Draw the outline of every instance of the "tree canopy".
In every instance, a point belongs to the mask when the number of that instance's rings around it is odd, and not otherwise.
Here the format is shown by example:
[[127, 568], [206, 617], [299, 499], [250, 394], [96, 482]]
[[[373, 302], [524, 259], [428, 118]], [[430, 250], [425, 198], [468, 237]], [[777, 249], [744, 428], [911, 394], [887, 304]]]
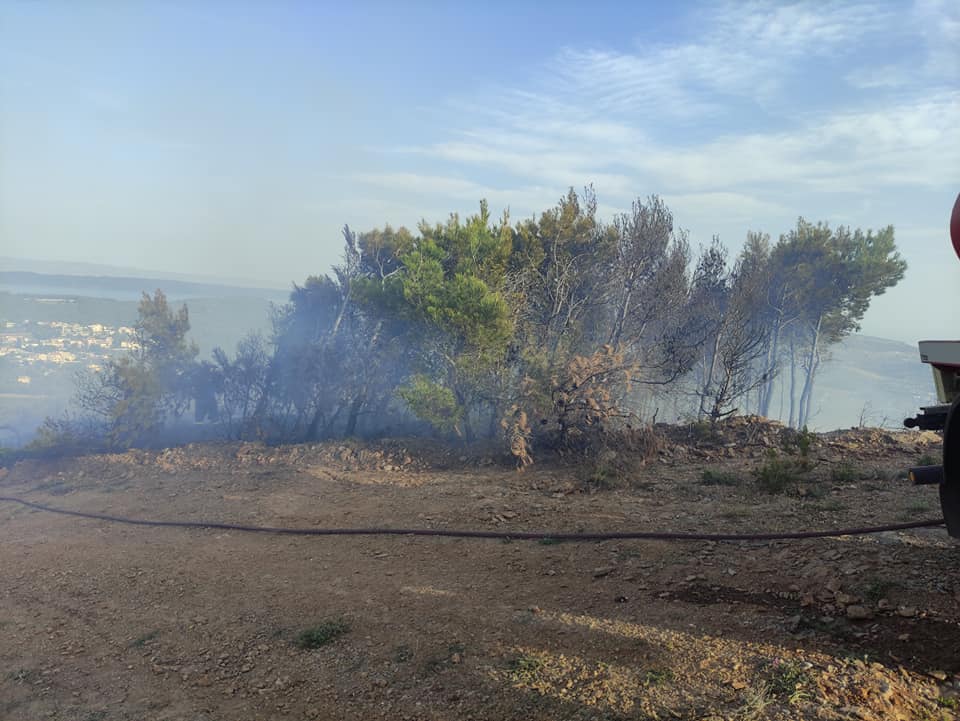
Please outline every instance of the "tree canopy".
[[217, 348], [211, 361], [197, 362], [186, 307], [173, 310], [160, 290], [141, 301], [136, 350], [81, 384], [80, 407], [104, 420], [115, 444], [134, 443], [193, 404], [196, 420], [220, 422], [230, 437], [293, 441], [368, 433], [428, 433], [465, 441], [498, 437], [525, 464], [541, 440], [570, 444], [602, 429], [652, 422], [658, 415], [715, 420], [740, 411], [770, 415], [774, 388], [789, 388], [791, 423], [799, 427], [810, 421], [816, 371], [830, 346], [857, 329], [873, 298], [899, 282], [906, 269], [889, 226], [875, 232], [801, 220], [773, 244], [766, 233], [752, 231], [735, 257], [717, 237], [696, 250], [660, 196], [641, 198], [607, 224], [598, 217], [596, 196], [590, 187], [579, 193], [571, 189], [552, 208], [514, 223], [507, 212], [494, 220], [484, 200], [474, 215], [420, 224], [415, 231], [389, 226], [358, 233], [344, 226], [342, 263], [293, 287], [287, 303], [274, 309], [272, 337], [248, 336], [232, 356]]

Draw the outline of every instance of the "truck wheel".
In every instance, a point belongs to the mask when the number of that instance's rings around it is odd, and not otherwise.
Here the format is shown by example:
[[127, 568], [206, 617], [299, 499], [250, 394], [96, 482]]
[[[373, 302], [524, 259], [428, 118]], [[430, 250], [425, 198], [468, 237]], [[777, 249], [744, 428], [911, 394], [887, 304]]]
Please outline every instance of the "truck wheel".
[[952, 404], [948, 412], [944, 428], [943, 457], [944, 480], [940, 487], [940, 497], [942, 510], [946, 521], [948, 532], [951, 536], [960, 537], [960, 396]]

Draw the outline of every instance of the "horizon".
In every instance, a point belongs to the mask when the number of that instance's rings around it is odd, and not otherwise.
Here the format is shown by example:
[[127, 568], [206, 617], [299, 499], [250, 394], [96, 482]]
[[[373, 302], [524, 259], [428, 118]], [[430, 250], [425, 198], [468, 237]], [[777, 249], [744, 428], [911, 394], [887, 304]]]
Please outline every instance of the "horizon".
[[[960, 182], [960, 149], [953, 140], [960, 125], [960, 6], [942, 1], [890, 3], [688, 3], [676, 7], [558, 4], [546, 10], [532, 4], [509, 5], [513, 22], [502, 23], [499, 4], [484, 8], [370, 2], [354, 7], [236, 5], [229, 16], [204, 5], [137, 6], [13, 4], [0, 7], [0, 143], [0, 232], [6, 254], [38, 260], [136, 267], [148, 272], [248, 279], [269, 287], [286, 287], [328, 270], [339, 259], [343, 224], [358, 230], [441, 221], [450, 213], [473, 214], [486, 197], [495, 216], [508, 208], [514, 221], [550, 208], [568, 188], [594, 184], [606, 223], [638, 197], [661, 194], [695, 247], [718, 235], [735, 252], [750, 229], [767, 232], [775, 241], [798, 217], [867, 229], [895, 225], [898, 247], [910, 266], [901, 284], [874, 300], [861, 326], [863, 335], [907, 341], [955, 336], [960, 304], [960, 266], [949, 245], [947, 222]], [[939, 312], [928, 312], [932, 287]]]

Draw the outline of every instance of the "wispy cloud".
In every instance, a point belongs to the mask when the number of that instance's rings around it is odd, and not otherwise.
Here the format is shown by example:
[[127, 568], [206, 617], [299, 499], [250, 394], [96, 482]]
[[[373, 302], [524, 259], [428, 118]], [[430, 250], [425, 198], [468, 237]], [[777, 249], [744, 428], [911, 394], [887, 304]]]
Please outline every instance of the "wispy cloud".
[[[605, 201], [624, 208], [634, 196], [657, 192], [731, 221], [758, 216], [791, 214], [786, 204], [824, 194], [866, 194], [909, 188], [922, 189], [960, 181], [960, 148], [954, 141], [960, 122], [960, 92], [910, 64], [914, 60], [890, 58], [879, 68], [868, 49], [890, 37], [911, 36], [929, 66], [944, 41], [957, 33], [956, 12], [945, 4], [926, 0], [911, 8], [896, 8], [887, 3], [835, 4], [734, 3], [711, 11], [692, 22], [691, 38], [680, 44], [638, 44], [632, 51], [566, 47], [524, 82], [468, 101], [452, 101], [453, 117], [471, 117], [471, 124], [449, 127], [446, 140], [405, 150], [439, 165], [440, 172], [416, 182], [456, 199], [479, 193], [491, 199], [554, 197], [563, 188], [593, 182]], [[815, 72], [835, 90], [828, 100], [797, 101], [794, 81]], [[392, 181], [409, 186], [413, 179], [394, 177]], [[483, 176], [482, 184], [461, 180]]]
[[659, 117], [686, 119], [727, 112], [730, 98], [749, 96], [756, 100], [776, 94], [797, 70], [798, 60], [848, 54], [855, 45], [890, 24], [890, 10], [885, 3], [837, 4], [727, 3], [702, 13], [697, 19], [694, 39], [680, 43], [637, 42], [633, 51], [565, 48], [537, 80], [557, 97], [582, 101], [596, 112], [626, 114], [655, 112]]

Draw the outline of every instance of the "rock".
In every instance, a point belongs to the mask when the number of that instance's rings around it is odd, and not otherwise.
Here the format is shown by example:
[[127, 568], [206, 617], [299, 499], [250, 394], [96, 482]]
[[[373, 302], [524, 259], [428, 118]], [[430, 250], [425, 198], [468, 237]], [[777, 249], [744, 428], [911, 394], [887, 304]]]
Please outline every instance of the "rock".
[[611, 566], [605, 566], [593, 569], [593, 575], [595, 578], [599, 578], [607, 576], [615, 570], [615, 567]]
[[867, 620], [873, 617], [872, 611], [863, 605], [855, 604], [847, 606], [846, 613], [847, 618], [854, 620]]
[[838, 592], [835, 597], [838, 604], [845, 606], [849, 606], [857, 603], [859, 599], [854, 596], [842, 592]]
[[889, 610], [892, 606], [891, 602], [885, 598], [881, 598], [877, 603], [877, 608], [880, 610]]
[[935, 679], [939, 681], [944, 681], [947, 679], [947, 675], [945, 671], [941, 670], [932, 670], [928, 672], [928, 675]]
[[897, 610], [897, 614], [902, 617], [907, 618], [915, 617], [917, 614], [917, 610], [915, 607], [907, 606], [900, 606]]

